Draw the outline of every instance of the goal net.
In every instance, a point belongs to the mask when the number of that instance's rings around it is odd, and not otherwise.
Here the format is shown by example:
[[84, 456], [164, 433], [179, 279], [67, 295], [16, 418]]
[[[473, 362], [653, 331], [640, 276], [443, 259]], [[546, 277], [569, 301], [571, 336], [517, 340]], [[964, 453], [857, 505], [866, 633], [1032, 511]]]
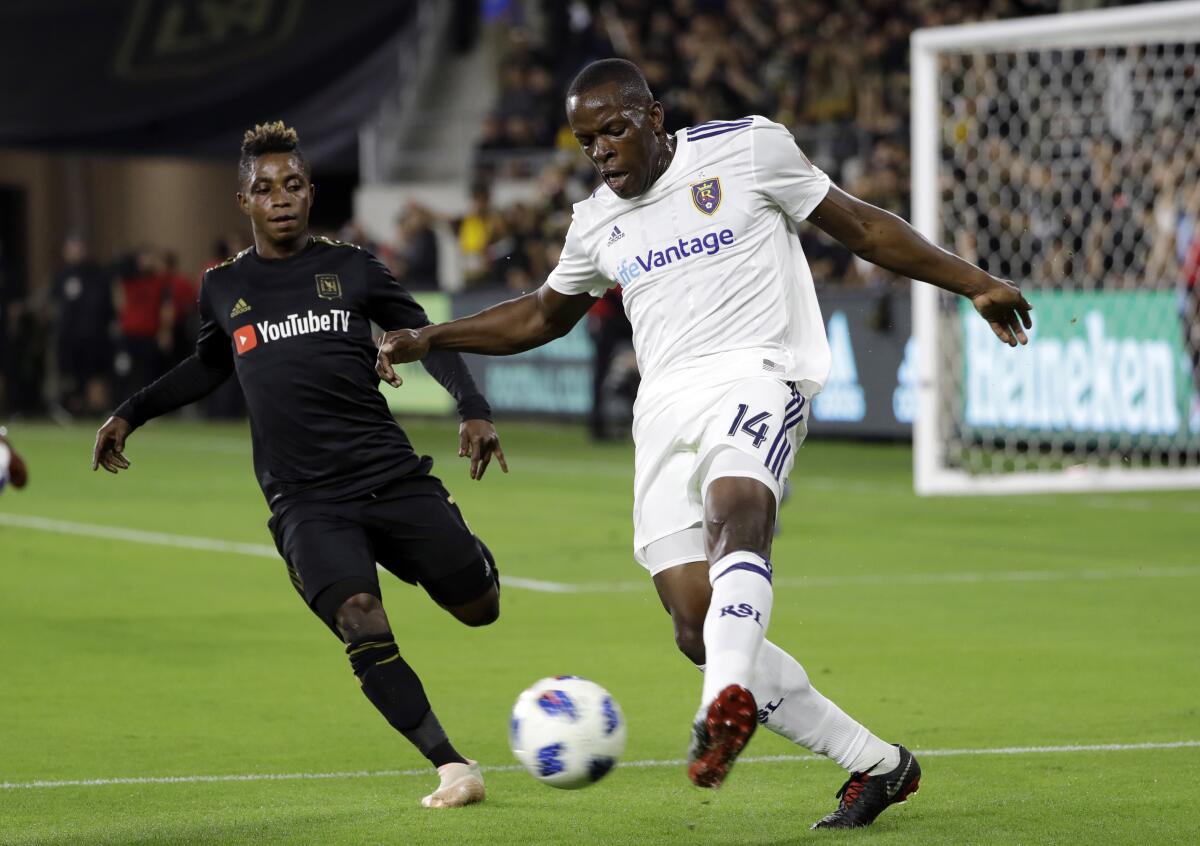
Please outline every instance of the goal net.
[[1032, 492], [1200, 487], [1200, 283], [1200, 17], [1200, 1], [1161, 3], [1010, 21], [919, 30], [912, 37], [913, 216], [916, 226], [936, 243], [1021, 286], [1034, 307], [1030, 345], [1014, 350], [999, 342], [968, 301], [914, 282], [913, 315], [918, 362], [917, 411], [914, 423], [914, 487], [921, 494]]

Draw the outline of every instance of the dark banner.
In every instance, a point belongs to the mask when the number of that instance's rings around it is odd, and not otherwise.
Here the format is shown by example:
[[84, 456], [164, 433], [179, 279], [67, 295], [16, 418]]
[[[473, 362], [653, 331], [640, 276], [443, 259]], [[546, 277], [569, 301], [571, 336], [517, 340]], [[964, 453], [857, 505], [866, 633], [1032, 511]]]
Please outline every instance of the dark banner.
[[[494, 411], [562, 417], [582, 418], [590, 411], [592, 398], [592, 375], [591, 366], [594, 350], [583, 319], [567, 335], [542, 347], [513, 356], [498, 357], [467, 355], [466, 360]], [[455, 318], [472, 314], [511, 297], [505, 290], [486, 290], [453, 295], [452, 312]]]
[[[909, 437], [915, 398], [910, 374], [915, 374], [915, 355], [912, 348], [910, 298], [907, 291], [880, 294], [859, 290], [821, 293], [820, 299], [833, 357], [831, 377], [815, 402], [809, 428], [813, 433], [874, 437]], [[511, 357], [465, 356], [477, 381], [497, 413], [583, 418], [590, 410], [593, 347], [582, 320], [567, 336], [538, 349]], [[487, 290], [454, 295], [449, 306], [453, 317], [467, 316], [510, 297], [504, 290]]]
[[403, 0], [352, 3], [320, 0], [105, 0], [87, 3], [49, 0], [11, 0], [0, 5], [0, 76], [5, 82], [0, 100], [0, 145], [83, 151], [185, 155], [228, 155], [239, 146], [241, 131], [257, 122], [281, 118], [299, 127], [310, 158], [320, 158], [352, 146], [359, 124], [397, 82], [396, 39], [413, 17], [414, 2]]
[[832, 355], [832, 369], [824, 389], [816, 398], [809, 424], [810, 432], [852, 435], [906, 437], [910, 435], [915, 402], [914, 379], [916, 366], [914, 345], [911, 340], [911, 301], [908, 291], [879, 293], [857, 290], [822, 292], [819, 297]]

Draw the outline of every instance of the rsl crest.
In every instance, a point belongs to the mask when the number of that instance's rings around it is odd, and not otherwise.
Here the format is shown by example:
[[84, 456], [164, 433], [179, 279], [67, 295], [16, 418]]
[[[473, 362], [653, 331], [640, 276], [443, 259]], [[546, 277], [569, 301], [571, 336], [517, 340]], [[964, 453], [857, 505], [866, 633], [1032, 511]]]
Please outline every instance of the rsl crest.
[[315, 277], [317, 294], [319, 298], [327, 300], [342, 299], [342, 291], [339, 277], [335, 274], [316, 274]]
[[693, 204], [702, 213], [711, 216], [716, 212], [721, 202], [722, 194], [719, 178], [712, 178], [695, 183], [690, 186]]

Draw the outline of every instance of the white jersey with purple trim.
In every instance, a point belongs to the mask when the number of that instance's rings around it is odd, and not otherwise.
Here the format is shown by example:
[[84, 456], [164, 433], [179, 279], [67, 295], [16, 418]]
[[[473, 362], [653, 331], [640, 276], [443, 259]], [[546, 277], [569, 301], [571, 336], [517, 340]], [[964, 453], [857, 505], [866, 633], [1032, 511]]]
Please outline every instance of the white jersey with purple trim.
[[622, 286], [624, 305], [634, 330], [634, 346], [643, 378], [638, 404], [701, 384], [718, 384], [748, 377], [774, 376], [799, 383], [800, 391], [811, 398], [822, 386], [830, 370], [830, 354], [812, 278], [795, 229], [828, 194], [830, 179], [805, 157], [786, 128], [761, 116], [711, 122], [677, 132], [673, 162], [645, 194], [630, 200], [621, 199], [606, 186], [576, 205], [559, 263], [546, 282], [559, 293], [600, 295], [615, 283]]

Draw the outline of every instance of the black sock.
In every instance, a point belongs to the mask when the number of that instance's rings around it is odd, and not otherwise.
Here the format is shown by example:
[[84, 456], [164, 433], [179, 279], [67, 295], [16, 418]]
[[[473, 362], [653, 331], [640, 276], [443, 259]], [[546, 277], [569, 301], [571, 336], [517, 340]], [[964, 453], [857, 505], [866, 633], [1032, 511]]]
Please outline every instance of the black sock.
[[433, 712], [418, 676], [400, 655], [392, 635], [391, 631], [365, 636], [347, 644], [347, 654], [365, 695], [394, 728], [400, 732], [436, 767], [455, 762], [466, 763], [465, 759], [455, 750]]

